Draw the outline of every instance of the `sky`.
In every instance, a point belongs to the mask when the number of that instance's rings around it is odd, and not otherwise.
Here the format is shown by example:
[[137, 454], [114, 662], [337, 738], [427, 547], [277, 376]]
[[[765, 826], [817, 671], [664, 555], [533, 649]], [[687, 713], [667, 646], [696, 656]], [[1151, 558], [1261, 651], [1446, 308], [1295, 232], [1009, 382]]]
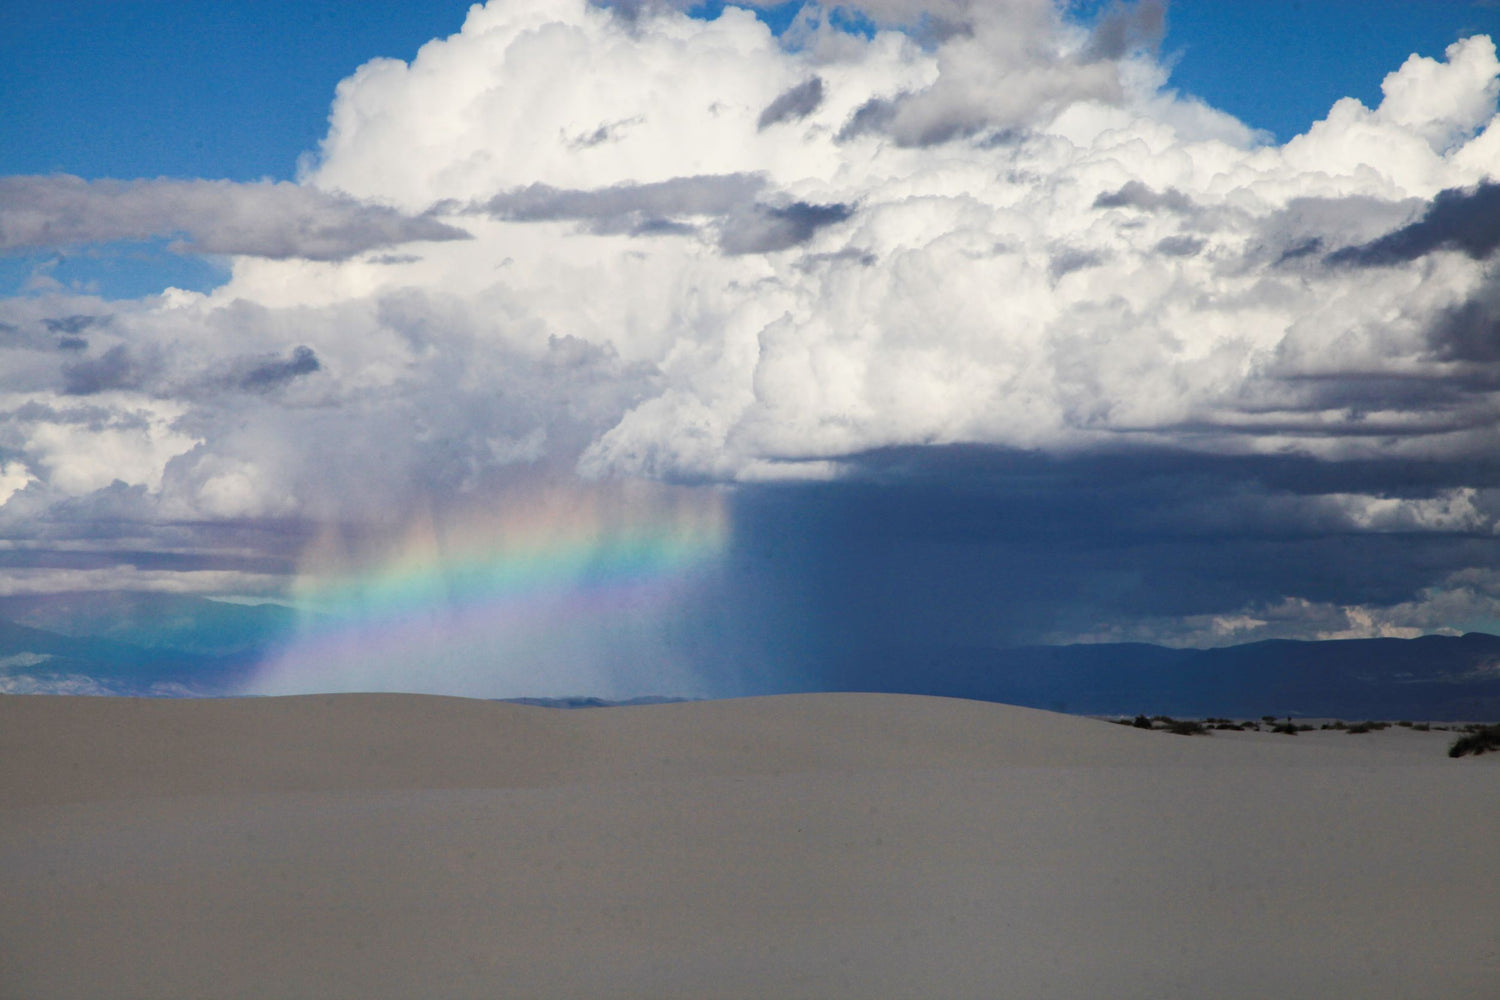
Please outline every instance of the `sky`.
[[837, 9], [547, 0], [206, 3], [91, 1], [0, 6], [0, 596], [151, 590], [290, 604], [307, 616], [300, 639], [257, 673], [252, 693], [380, 688], [496, 696], [722, 694], [819, 685], [820, 664], [917, 651], [1109, 640], [1205, 646], [1262, 640], [1499, 631], [1500, 391], [1500, 7], [1492, 3], [1055, 3], [1050, 0], [871, 0]]

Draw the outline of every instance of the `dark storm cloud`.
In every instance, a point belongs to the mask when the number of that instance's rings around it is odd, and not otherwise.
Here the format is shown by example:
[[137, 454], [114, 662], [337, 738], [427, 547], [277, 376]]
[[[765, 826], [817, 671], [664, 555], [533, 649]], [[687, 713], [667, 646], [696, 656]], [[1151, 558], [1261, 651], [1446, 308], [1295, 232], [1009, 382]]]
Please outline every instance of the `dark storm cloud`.
[[1382, 266], [1403, 263], [1438, 250], [1457, 250], [1475, 259], [1486, 259], [1500, 244], [1500, 183], [1484, 182], [1469, 190], [1451, 189], [1439, 192], [1418, 220], [1364, 245], [1346, 248], [1329, 255], [1329, 263], [1363, 266]]
[[[1335, 375], [1284, 375], [1282, 385], [1296, 394], [1293, 398], [1280, 401], [1278, 412], [1292, 407], [1314, 415], [1333, 410], [1345, 410], [1347, 420], [1339, 426], [1320, 419], [1315, 426], [1323, 435], [1360, 437], [1429, 434], [1483, 428], [1496, 422], [1487, 398], [1500, 390], [1500, 372], [1474, 368], [1466, 371], [1435, 373], [1346, 372]], [[1408, 419], [1394, 424], [1369, 418], [1367, 413], [1393, 411], [1406, 415], [1421, 414], [1420, 423]], [[1309, 429], [1313, 426], [1289, 421], [1284, 426], [1285, 430]], [[1267, 425], [1257, 424], [1257, 432]]]
[[277, 359], [260, 362], [238, 377], [237, 384], [239, 388], [259, 392], [267, 391], [280, 387], [297, 378], [321, 370], [321, 364], [312, 348], [298, 345], [289, 359]]
[[912, 448], [855, 456], [850, 477], [840, 482], [749, 487], [736, 494], [733, 575], [755, 627], [784, 646], [811, 686], [856, 681], [884, 649], [917, 647], [935, 656], [956, 646], [997, 647], [1092, 631], [1098, 623], [1222, 614], [1294, 598], [1327, 604], [1387, 606], [1407, 601], [1456, 572], [1491, 566], [1500, 555], [1500, 538], [1480, 533], [1371, 532], [1354, 523], [1336, 498], [1347, 492], [1425, 499], [1457, 486], [1500, 488], [1500, 469], [1462, 463], [1375, 461], [1333, 464], [1298, 457], [1214, 457], [1175, 451], [1057, 457], [982, 447]]
[[824, 83], [820, 77], [814, 76], [778, 95], [763, 111], [758, 120], [758, 131], [779, 123], [799, 120], [809, 115], [821, 105], [824, 95]]
[[366, 204], [349, 197], [289, 183], [189, 180], [89, 181], [69, 175], [0, 177], [0, 249], [33, 249], [99, 242], [184, 236], [187, 250], [203, 253], [340, 261], [369, 250], [428, 240], [442, 241], [469, 238], [468, 233], [429, 217], [407, 215], [385, 206]]

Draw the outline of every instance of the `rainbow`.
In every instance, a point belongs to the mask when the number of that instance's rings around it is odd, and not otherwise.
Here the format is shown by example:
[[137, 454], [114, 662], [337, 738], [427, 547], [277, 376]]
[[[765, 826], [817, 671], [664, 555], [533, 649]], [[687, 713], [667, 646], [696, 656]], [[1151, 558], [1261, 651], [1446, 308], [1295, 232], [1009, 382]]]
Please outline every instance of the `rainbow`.
[[[259, 668], [242, 693], [265, 694], [360, 690], [400, 690], [496, 697], [547, 694], [619, 694], [668, 679], [660, 675], [674, 608], [711, 577], [727, 545], [728, 530], [723, 493], [713, 488], [677, 488], [635, 483], [555, 489], [500, 497], [484, 508], [438, 512], [428, 509], [391, 532], [326, 531], [305, 551], [289, 600], [304, 613], [297, 640]], [[653, 661], [646, 675], [623, 679], [632, 658]]]

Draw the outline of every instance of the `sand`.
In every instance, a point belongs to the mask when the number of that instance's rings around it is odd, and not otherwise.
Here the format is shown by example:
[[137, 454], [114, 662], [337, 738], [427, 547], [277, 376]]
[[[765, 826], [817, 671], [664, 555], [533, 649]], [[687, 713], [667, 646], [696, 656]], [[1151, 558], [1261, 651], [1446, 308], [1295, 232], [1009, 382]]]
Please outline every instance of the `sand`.
[[1001, 705], [928, 698], [835, 694], [570, 711], [425, 696], [355, 695], [213, 701], [0, 697], [0, 998], [476, 997], [742, 998], [1421, 997], [1494, 999], [1500, 978], [1500, 758], [1447, 759], [1448, 732], [1172, 735]]

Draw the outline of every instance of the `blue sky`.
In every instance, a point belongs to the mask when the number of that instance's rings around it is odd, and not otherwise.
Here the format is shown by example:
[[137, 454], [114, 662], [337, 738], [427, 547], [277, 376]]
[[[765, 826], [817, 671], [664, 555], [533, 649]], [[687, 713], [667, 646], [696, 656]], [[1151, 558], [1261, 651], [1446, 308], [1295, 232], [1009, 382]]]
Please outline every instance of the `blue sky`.
[[[472, 626], [532, 615], [449, 606], [478, 581], [533, 581], [569, 643], [506, 633], [515, 670], [500, 677], [448, 649], [452, 693], [622, 695], [729, 687], [727, 679], [908, 650], [1115, 639], [1194, 645], [1500, 629], [1500, 57], [1500, 7], [1492, 3], [1170, 3], [1115, 4], [1014, 0], [868, 0], [825, 22], [793, 3], [760, 15], [784, 38], [722, 5], [597, 7], [577, 0], [245, 4], [111, 1], [0, 7], [0, 596], [153, 589], [312, 606], [330, 594], [393, 629], [461, 613]], [[624, 596], [595, 586], [645, 567], [657, 571]], [[418, 684], [397, 662], [371, 684]]]
[[[354, 4], [326, 0], [192, 1], [182, 0], [14, 0], [0, 10], [0, 174], [68, 172], [85, 177], [293, 178], [299, 154], [314, 149], [324, 133], [334, 86], [358, 66], [376, 56], [410, 59], [424, 42], [456, 32], [469, 5], [461, 0], [371, 0]], [[1378, 103], [1380, 79], [1413, 52], [1434, 57], [1460, 36], [1500, 32], [1500, 5], [1460, 0], [1446, 2], [1266, 0], [1252, 4], [1173, 0], [1163, 47], [1173, 62], [1173, 84], [1284, 140], [1304, 130], [1343, 95]], [[785, 22], [784, 7], [767, 15], [772, 23]]]
[[[450, 0], [375, 0], [355, 5], [328, 0], [192, 3], [181, 0], [82, 0], [73, 3], [15, 2], [0, 11], [0, 174], [68, 173], [87, 178], [295, 179], [299, 157], [318, 148], [336, 83], [373, 57], [411, 59], [424, 43], [458, 30], [469, 4]], [[1251, 4], [1174, 0], [1162, 46], [1175, 85], [1283, 141], [1304, 131], [1343, 95], [1378, 104], [1380, 79], [1413, 52], [1434, 57], [1456, 39], [1481, 32], [1500, 36], [1500, 5], [1484, 2], [1411, 3], [1394, 0], [1314, 3], [1280, 0]], [[16, 292], [39, 270], [67, 284], [79, 283], [116, 298], [148, 294], [168, 285], [204, 291], [225, 280], [224, 262], [172, 253], [163, 241], [138, 241], [127, 247], [82, 248], [63, 254], [0, 257], [0, 291]], [[800, 5], [792, 2], [760, 12], [776, 30], [783, 30]], [[1084, 19], [1096, 18], [1108, 4], [1086, 0], [1073, 8]], [[700, 16], [714, 16], [725, 4], [716, 2], [694, 8]]]

